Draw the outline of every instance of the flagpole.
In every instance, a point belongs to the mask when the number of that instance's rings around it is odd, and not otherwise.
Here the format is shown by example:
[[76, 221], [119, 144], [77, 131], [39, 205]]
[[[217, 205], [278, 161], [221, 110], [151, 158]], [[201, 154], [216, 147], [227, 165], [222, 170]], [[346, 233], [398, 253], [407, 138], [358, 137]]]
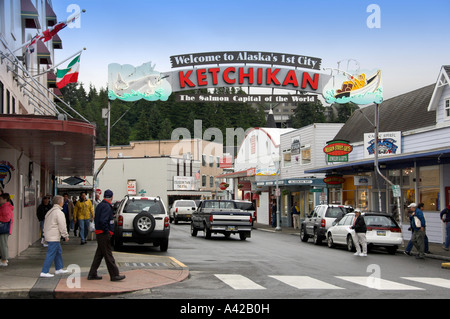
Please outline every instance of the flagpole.
[[34, 77], [38, 77], [47, 73], [53, 70], [59, 66], [60, 65], [76, 56], [81, 54], [87, 48], [83, 48], [83, 49], [77, 52], [64, 60], [50, 68], [45, 71], [34, 76]]
[[[81, 16], [81, 12], [85, 13], [87, 11], [84, 9], [81, 10], [83, 11], [76, 13], [75, 13], [71, 16], [70, 16], [66, 19], [65, 23], [67, 26], [75, 20], [79, 18]], [[12, 52], [14, 53], [22, 49], [28, 45], [38, 36], [43, 36], [44, 33], [42, 31], [41, 33], [37, 33], [36, 36], [32, 37], [31, 40], [28, 41], [16, 49], [15, 48]], [[37, 42], [40, 39], [36, 39]], [[49, 30], [49, 27], [48, 29], [45, 30]]]

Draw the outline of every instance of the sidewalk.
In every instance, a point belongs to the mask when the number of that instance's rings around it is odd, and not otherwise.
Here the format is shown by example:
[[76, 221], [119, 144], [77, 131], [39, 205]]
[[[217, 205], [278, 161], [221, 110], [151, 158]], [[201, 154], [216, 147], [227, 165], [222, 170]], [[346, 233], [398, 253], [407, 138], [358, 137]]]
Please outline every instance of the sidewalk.
[[[11, 298], [44, 298], [48, 299], [77, 298], [96, 298], [148, 289], [185, 280], [189, 275], [189, 269], [183, 264], [172, 257], [121, 252], [113, 252], [117, 264], [121, 273], [127, 277], [123, 280], [118, 282], [111, 282], [104, 260], [97, 273], [104, 278], [100, 280], [88, 281], [87, 277], [97, 246], [96, 240], [88, 241], [86, 245], [80, 245], [80, 238], [72, 238], [69, 242], [62, 242], [64, 269], [79, 269], [81, 276], [75, 279], [75, 270], [65, 275], [56, 275], [52, 278], [39, 278], [47, 249], [38, 242], [29, 247], [17, 257], [9, 260], [9, 267], [0, 267], [0, 299]], [[49, 272], [54, 274], [54, 265]], [[146, 249], [142, 247], [137, 249]]]
[[[433, 243], [429, 243], [430, 254], [426, 254], [426, 258], [436, 259], [448, 262], [450, 262], [450, 251], [443, 250], [443, 244]], [[285, 227], [281, 226], [281, 230], [277, 230], [269, 225], [266, 225], [255, 223], [253, 227], [259, 230], [277, 233], [287, 234], [291, 235], [300, 236], [300, 231], [291, 227]], [[408, 240], [404, 240], [404, 247], [400, 246], [398, 250], [397, 255], [399, 253], [403, 254], [408, 243]], [[415, 255], [416, 251], [414, 247], [411, 254]], [[326, 241], [323, 243], [326, 244]]]

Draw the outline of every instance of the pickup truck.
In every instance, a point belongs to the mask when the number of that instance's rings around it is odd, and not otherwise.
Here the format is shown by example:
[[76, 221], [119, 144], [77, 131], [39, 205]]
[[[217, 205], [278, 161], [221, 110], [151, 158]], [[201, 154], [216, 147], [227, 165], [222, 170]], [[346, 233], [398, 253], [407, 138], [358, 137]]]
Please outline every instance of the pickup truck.
[[224, 234], [227, 238], [232, 234], [238, 233], [241, 240], [245, 240], [251, 237], [252, 223], [252, 215], [250, 212], [237, 208], [236, 203], [230, 200], [205, 200], [200, 203], [197, 209], [192, 215], [191, 228], [191, 235], [195, 237], [199, 230], [204, 231], [206, 239], [209, 239], [213, 233], [217, 233]]

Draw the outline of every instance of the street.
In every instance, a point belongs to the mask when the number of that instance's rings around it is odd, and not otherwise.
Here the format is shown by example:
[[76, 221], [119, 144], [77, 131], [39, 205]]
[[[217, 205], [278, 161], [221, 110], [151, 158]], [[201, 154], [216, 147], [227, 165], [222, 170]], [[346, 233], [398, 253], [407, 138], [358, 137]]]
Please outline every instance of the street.
[[330, 249], [326, 245], [316, 246], [312, 242], [302, 243], [298, 236], [259, 229], [252, 230], [252, 237], [242, 242], [236, 234], [227, 239], [221, 235], [214, 235], [208, 241], [200, 231], [197, 237], [191, 237], [189, 223], [182, 223], [178, 225], [172, 225], [168, 253], [161, 253], [158, 248], [135, 246], [126, 246], [123, 251], [147, 254], [166, 254], [175, 258], [190, 268], [190, 278], [180, 283], [160, 287], [134, 294], [119, 296], [126, 299], [276, 299], [335, 299], [362, 298], [385, 299], [448, 298], [450, 286], [450, 272], [441, 268], [441, 261], [432, 259], [419, 260], [402, 254], [390, 255], [383, 250], [371, 251], [367, 257], [357, 257], [343, 248]]

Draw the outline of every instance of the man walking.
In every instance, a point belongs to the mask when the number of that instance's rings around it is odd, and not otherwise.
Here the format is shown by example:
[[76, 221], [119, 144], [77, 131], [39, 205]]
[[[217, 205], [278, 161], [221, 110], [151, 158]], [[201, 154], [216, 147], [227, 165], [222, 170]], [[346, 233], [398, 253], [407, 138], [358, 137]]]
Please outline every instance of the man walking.
[[446, 232], [445, 243], [443, 247], [443, 249], [447, 251], [449, 250], [450, 240], [450, 205], [448, 205], [445, 209], [441, 211], [440, 216], [440, 217], [444, 224], [445, 223], [446, 228]]
[[425, 243], [425, 232], [426, 222], [423, 213], [414, 202], [407, 207], [415, 211], [410, 215], [411, 225], [413, 232], [411, 241], [416, 249], [418, 250], [418, 255], [415, 257], [418, 259], [424, 259]]
[[73, 216], [75, 224], [78, 220], [79, 225], [79, 229], [81, 240], [81, 245], [86, 244], [86, 240], [89, 230], [89, 222], [93, 219], [94, 215], [94, 211], [92, 203], [87, 197], [86, 199], [86, 193], [82, 192], [80, 195], [80, 200], [75, 204]]
[[99, 204], [97, 206], [95, 213], [95, 231], [98, 245], [88, 276], [88, 280], [100, 280], [103, 278], [97, 274], [98, 267], [99, 267], [103, 258], [105, 258], [105, 260], [111, 281], [117, 281], [122, 280], [126, 277], [120, 274], [111, 250], [110, 242], [110, 238], [113, 233], [113, 209], [111, 205], [113, 197], [113, 192], [107, 189], [104, 193], [104, 200]]
[[298, 204], [299, 203], [295, 202], [292, 208], [293, 227], [295, 229], [300, 229], [300, 223], [299, 225], [300, 217], [300, 213], [299, 209]]

